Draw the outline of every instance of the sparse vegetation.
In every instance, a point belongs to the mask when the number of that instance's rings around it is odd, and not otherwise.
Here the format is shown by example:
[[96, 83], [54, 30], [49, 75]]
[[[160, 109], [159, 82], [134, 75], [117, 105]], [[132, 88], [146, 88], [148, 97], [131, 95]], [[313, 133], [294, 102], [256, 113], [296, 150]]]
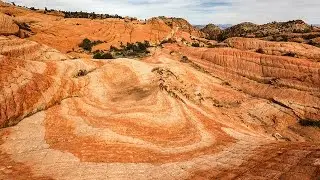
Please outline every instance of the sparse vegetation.
[[209, 44], [208, 48], [216, 48], [220, 46], [218, 46], [213, 44]]
[[286, 35], [282, 35], [281, 37], [281, 41], [288, 42], [288, 36]]
[[312, 30], [311, 26], [310, 28], [302, 29], [295, 29], [294, 28], [293, 33], [310, 33]]
[[315, 127], [320, 128], [320, 121], [308, 119], [301, 119], [300, 118], [299, 123], [301, 126], [311, 127]]
[[75, 77], [80, 77], [84, 76], [88, 74], [88, 71], [84, 69], [83, 71], [81, 68], [81, 71], [80, 69]]
[[183, 56], [181, 59], [181, 62], [186, 63], [190, 62], [189, 58], [187, 56]]
[[96, 19], [100, 19], [115, 18], [124, 19], [123, 17], [116, 14], [117, 15], [103, 14], [97, 14], [93, 12], [92, 13], [82, 12], [83, 11], [77, 12], [62, 11], [60, 12], [64, 13], [64, 18], [83, 18]]
[[114, 59], [113, 55], [112, 54], [108, 52], [106, 53], [102, 51], [96, 51], [94, 54], [93, 59]]
[[20, 27], [18, 28], [31, 32], [31, 28], [30, 27], [27, 23], [23, 22], [16, 22], [18, 21], [14, 22]]
[[284, 54], [283, 55], [283, 56], [294, 57], [296, 57], [296, 53], [292, 52], [288, 52]]
[[114, 54], [114, 56], [119, 57], [142, 57], [150, 53], [151, 52], [147, 49], [150, 47], [150, 43], [147, 41], [143, 41], [145, 42], [127, 43], [127, 46], [121, 45], [121, 49], [111, 46], [110, 48], [110, 52]]
[[224, 81], [223, 83], [222, 81], [222, 85], [229, 86], [230, 86], [232, 85], [228, 82]]
[[162, 44], [160, 45], [167, 43], [176, 43], [177, 41], [171, 38], [163, 40], [160, 44]]
[[92, 41], [87, 38], [85, 38], [79, 45], [79, 47], [83, 48], [84, 50], [92, 52], [91, 51], [93, 46], [103, 43], [103, 42], [99, 40], [97, 41]]
[[314, 40], [309, 40], [307, 43], [307, 44], [318, 47], [320, 48], [320, 44], [313, 41]]
[[200, 47], [199, 43], [192, 43], [192, 45], [190, 46], [195, 47]]
[[265, 54], [264, 50], [261, 48], [259, 48], [255, 51], [258, 53]]
[[228, 36], [227, 32], [224, 31], [218, 35], [217, 38], [218, 41], [221, 42], [227, 39], [228, 37]]
[[319, 34], [306, 34], [308, 35], [304, 35], [303, 38], [307, 40], [308, 40], [316, 38], [320, 36]]

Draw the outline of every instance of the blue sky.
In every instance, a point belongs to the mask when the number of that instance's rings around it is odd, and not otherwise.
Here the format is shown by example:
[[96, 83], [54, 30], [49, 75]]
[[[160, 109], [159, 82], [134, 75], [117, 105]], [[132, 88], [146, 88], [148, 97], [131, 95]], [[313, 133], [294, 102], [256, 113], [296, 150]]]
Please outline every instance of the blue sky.
[[64, 10], [96, 12], [97, 13], [103, 13], [116, 14], [124, 16], [128, 15], [142, 19], [146, 19], [152, 17], [162, 15], [172, 17], [181, 17], [186, 19], [193, 24], [206, 24], [210, 23], [223, 24], [236, 24], [241, 22], [248, 21], [260, 24], [273, 21], [284, 21], [296, 19], [303, 19], [309, 23], [320, 24], [320, 0], [10, 0], [6, 2], [15, 2], [16, 4], [36, 7], [41, 8], [45, 7]]

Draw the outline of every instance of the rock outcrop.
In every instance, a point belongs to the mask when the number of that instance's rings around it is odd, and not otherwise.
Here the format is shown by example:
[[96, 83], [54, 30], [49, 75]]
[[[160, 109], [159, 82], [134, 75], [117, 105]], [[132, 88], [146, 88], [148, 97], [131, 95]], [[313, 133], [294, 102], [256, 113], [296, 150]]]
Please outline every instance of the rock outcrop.
[[258, 52], [261, 51], [260, 53], [272, 55], [285, 56], [289, 56], [287, 55], [293, 56], [297, 58], [303, 58], [313, 60], [316, 62], [320, 62], [320, 48], [313, 46], [305, 44], [290, 42], [273, 42], [267, 41], [251, 38], [230, 38], [225, 41], [228, 45], [230, 47], [236, 48], [242, 50], [250, 50]]
[[45, 45], [42, 45], [33, 41], [22, 39], [12, 36], [10, 37], [0, 37], [0, 54], [5, 56], [10, 57], [17, 59], [29, 60], [40, 61], [44, 61], [51, 60], [49, 61], [57, 60], [61, 61], [70, 59], [70, 57], [56, 50]]
[[206, 34], [206, 38], [212, 40], [217, 40], [219, 35], [220, 33], [221, 35], [222, 30], [217, 26], [213, 24], [209, 24], [207, 25], [203, 28], [200, 30]]
[[16, 25], [11, 17], [4, 14], [0, 12], [0, 35], [13, 35], [18, 33], [19, 32], [19, 28], [17, 24]]
[[[138, 59], [121, 58], [109, 60], [96, 60], [70, 57], [55, 48], [70, 48], [81, 37], [106, 38], [108, 45], [117, 45], [119, 39], [133, 41], [148, 38], [160, 39], [164, 36], [174, 37], [191, 34], [178, 28], [174, 31], [162, 21], [152, 19], [143, 24], [129, 24], [116, 19], [108, 19], [101, 21], [82, 19], [69, 19], [43, 20], [43, 14], [36, 13], [37, 23], [30, 25], [35, 34], [27, 39], [22, 39], [12, 36], [0, 36], [0, 179], [173, 179], [309, 179], [317, 179], [320, 175], [320, 72], [320, 65], [316, 58], [319, 53], [319, 48], [295, 43], [272, 43], [255, 39], [233, 38], [226, 41], [232, 48], [195, 48], [176, 43], [167, 43], [151, 49], [150, 56]], [[296, 53], [298, 57], [285, 57], [269, 53], [281, 48]], [[131, 36], [118, 34], [117, 28], [125, 32], [133, 30]], [[269, 54], [256, 53], [256, 46], [261, 48]], [[25, 20], [31, 17], [21, 15], [19, 20]], [[89, 23], [98, 29], [89, 29]], [[53, 47], [42, 44], [52, 43]], [[72, 35], [70, 38], [59, 35]], [[74, 36], [69, 32], [73, 28]], [[62, 40], [70, 41], [61, 44]]]
[[221, 31], [217, 34], [210, 38], [208, 32], [206, 32], [207, 38], [217, 40], [222, 41], [228, 38], [234, 37], [257, 38], [261, 38], [268, 41], [297, 42], [316, 46], [320, 46], [319, 45], [314, 38], [320, 37], [320, 34], [316, 27], [310, 25], [301, 20], [292, 20], [294, 21], [282, 22], [275, 22], [259, 25], [248, 22], [241, 23], [233, 26]]

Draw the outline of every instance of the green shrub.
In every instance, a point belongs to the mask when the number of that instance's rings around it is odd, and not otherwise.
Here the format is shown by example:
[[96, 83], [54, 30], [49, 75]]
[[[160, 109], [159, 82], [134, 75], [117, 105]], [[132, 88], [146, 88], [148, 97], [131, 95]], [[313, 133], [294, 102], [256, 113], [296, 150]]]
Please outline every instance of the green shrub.
[[31, 32], [31, 28], [30, 27], [27, 23], [23, 22], [15, 22], [19, 27], [21, 29]]
[[186, 63], [190, 62], [187, 56], [183, 56], [181, 59], [181, 62]]
[[97, 41], [92, 41], [87, 38], [85, 38], [79, 45], [80, 48], [81, 46], [84, 50], [91, 51], [93, 46], [95, 46], [104, 42], [99, 40]]
[[307, 40], [313, 39], [319, 37], [319, 34], [309, 34], [302, 37]]
[[198, 43], [192, 43], [192, 45], [190, 46], [195, 47], [200, 47], [200, 44]]
[[282, 40], [283, 41], [288, 42], [288, 36], [284, 35], [281, 36]]
[[299, 122], [300, 125], [303, 126], [312, 127], [316, 127], [320, 128], [320, 121], [308, 119], [300, 119]]
[[259, 48], [255, 51], [258, 53], [264, 54], [265, 53], [263, 49], [261, 48]]
[[227, 39], [228, 38], [228, 34], [224, 31], [218, 35], [217, 38], [218, 41], [221, 42]]
[[169, 39], [166, 40], [166, 39], [161, 42], [160, 44], [171, 43], [176, 43], [178, 41], [171, 39], [173, 38], [169, 38]]
[[91, 42], [88, 38], [86, 38], [82, 41], [83, 42], [79, 44], [79, 47], [81, 47], [85, 50], [90, 51], [92, 50], [92, 46], [93, 46]]
[[283, 55], [283, 56], [294, 57], [296, 56], [296, 53], [292, 52], [288, 52], [284, 54]]
[[83, 71], [81, 68], [81, 71], [80, 69], [75, 77], [79, 77], [84, 76], [88, 74], [88, 71], [84, 69]]
[[113, 53], [117, 56], [127, 57], [125, 56], [143, 56], [146, 54], [151, 53], [148, 51], [148, 47], [150, 47], [150, 43], [147, 41], [143, 41], [145, 42], [127, 43], [127, 45], [126, 46], [122, 44], [121, 45], [121, 49], [111, 46], [110, 48], [110, 52], [115, 52]]
[[112, 54], [108, 52], [109, 53], [105, 53], [103, 52], [99, 51], [94, 54], [93, 59], [114, 59], [113, 55]]
[[294, 28], [293, 33], [308, 33], [312, 32], [312, 28], [306, 28], [302, 30], [299, 29], [295, 29]]

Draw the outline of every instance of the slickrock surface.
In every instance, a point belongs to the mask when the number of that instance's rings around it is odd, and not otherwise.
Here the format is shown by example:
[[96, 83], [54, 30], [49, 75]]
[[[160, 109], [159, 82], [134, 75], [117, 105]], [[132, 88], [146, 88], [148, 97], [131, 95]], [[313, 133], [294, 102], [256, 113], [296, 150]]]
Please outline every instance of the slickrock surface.
[[66, 60], [70, 59], [70, 57], [61, 53], [58, 51], [45, 45], [43, 45], [36, 43], [36, 42], [18, 38], [14, 36], [11, 36], [7, 37], [0, 37], [0, 54], [9, 57], [13, 57], [19, 59], [27, 60], [42, 61], [51, 60], [49, 61], [56, 60]]
[[11, 17], [4, 14], [0, 12], [0, 34], [5, 35], [10, 35], [18, 33], [19, 29], [18, 25], [17, 25], [14, 23], [12, 18]]
[[242, 38], [236, 37], [238, 38], [230, 38], [225, 41], [230, 47], [236, 48], [242, 50], [252, 50], [256, 51], [260, 48], [263, 52], [261, 53], [272, 55], [284, 55], [287, 53], [294, 53], [296, 57], [303, 58], [312, 59], [318, 62], [320, 62], [320, 52], [318, 47], [313, 46], [305, 44], [296, 43], [290, 42], [273, 42], [267, 41], [251, 38]]
[[[101, 46], [118, 45], [119, 40], [133, 42], [149, 38], [156, 41], [166, 37], [190, 37], [192, 33], [171, 28], [162, 21], [151, 19], [145, 24], [137, 24], [116, 19], [96, 20], [80, 19], [63, 19], [59, 16], [45, 15], [20, 8], [16, 8], [0, 2], [0, 11], [15, 15], [19, 22], [25, 22], [33, 18], [32, 30], [35, 34], [26, 40], [3, 33], [0, 37], [0, 180], [51, 179], [124, 179], [133, 180], [156, 179], [164, 180], [179, 179], [279, 179], [318, 180], [320, 176], [320, 130], [318, 126], [302, 126], [301, 119], [319, 124], [320, 116], [320, 65], [317, 61], [320, 49], [294, 43], [280, 44], [251, 39], [234, 38], [227, 41], [235, 48], [192, 48], [176, 43], [150, 49], [151, 55], [141, 59], [128, 59], [124, 58], [108, 60], [76, 59], [63, 54], [86, 36], [95, 40], [107, 40]], [[272, 48], [297, 53], [297, 57], [280, 56], [275, 53], [255, 53], [256, 47], [266, 50]], [[132, 32], [128, 36], [119, 32]], [[88, 25], [95, 27], [90, 29]]]
[[319, 72], [320, 64], [311, 60], [288, 57], [276, 56], [272, 56], [228, 48], [212, 49], [200, 48], [170, 47], [173, 49], [193, 58], [194, 62], [203, 67], [208, 71], [213, 73], [214, 75], [224, 79], [226, 78], [236, 84], [236, 87], [249, 94], [277, 102], [292, 109], [294, 114], [302, 118], [319, 119], [320, 105], [319, 92], [320, 84]]
[[[208, 179], [212, 178], [239, 179], [317, 179], [320, 175], [320, 130], [313, 127], [301, 127], [296, 120], [300, 117], [319, 118], [319, 64], [305, 59], [271, 56], [231, 49], [213, 49], [180, 47], [175, 45], [166, 45], [164, 49], [156, 49], [153, 55], [142, 60], [124, 59], [94, 61], [81, 59], [55, 60], [30, 60], [13, 56], [1, 56], [1, 108], [1, 127], [7, 127], [0, 130], [0, 179]], [[190, 57], [190, 62], [186, 63], [180, 62], [180, 55], [170, 56], [172, 49]], [[271, 84], [265, 83], [271, 71], [278, 80]], [[293, 79], [294, 75], [308, 76], [307, 80]], [[3, 43], [5, 48], [9, 48], [12, 43]], [[21, 50], [22, 54], [30, 51]], [[10, 42], [6, 37], [1, 38]], [[289, 73], [294, 69], [295, 73]]]
[[45, 14], [38, 12], [29, 10], [24, 8], [16, 7], [0, 2], [0, 12], [11, 14], [18, 23], [27, 23], [32, 33], [28, 38], [39, 43], [52, 47], [64, 53], [75, 51], [79, 49], [78, 45], [86, 38], [95, 41], [101, 40], [103, 43], [98, 45], [93, 48], [93, 51], [98, 50], [108, 50], [111, 45], [118, 47], [122, 44], [125, 45], [128, 43], [142, 42], [146, 40], [153, 44], [159, 43], [165, 39], [172, 38], [183, 38], [191, 41], [190, 37], [195, 36], [200, 37], [204, 34], [191, 26], [186, 20], [179, 18], [166, 18], [162, 19], [158, 18], [152, 18], [146, 21], [130, 20], [113, 18], [103, 19], [86, 19], [68, 18], [64, 19], [63, 16], [57, 15]]

